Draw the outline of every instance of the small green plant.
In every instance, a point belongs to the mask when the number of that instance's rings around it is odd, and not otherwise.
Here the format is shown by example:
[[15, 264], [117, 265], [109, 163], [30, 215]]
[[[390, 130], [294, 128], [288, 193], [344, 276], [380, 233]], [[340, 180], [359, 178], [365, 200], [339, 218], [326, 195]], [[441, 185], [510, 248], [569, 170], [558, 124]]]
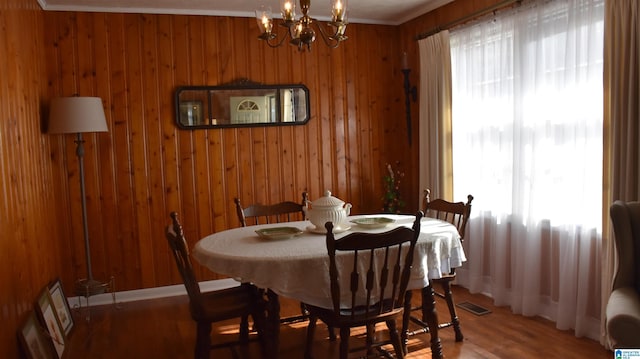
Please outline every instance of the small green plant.
[[[401, 199], [399, 187], [401, 179], [404, 177], [404, 173], [398, 170], [394, 171], [392, 165], [387, 163], [386, 165], [387, 173], [383, 177], [383, 181], [385, 192], [382, 198], [383, 202], [383, 213], [400, 213], [405, 204], [405, 202]], [[396, 165], [400, 164], [396, 161]]]

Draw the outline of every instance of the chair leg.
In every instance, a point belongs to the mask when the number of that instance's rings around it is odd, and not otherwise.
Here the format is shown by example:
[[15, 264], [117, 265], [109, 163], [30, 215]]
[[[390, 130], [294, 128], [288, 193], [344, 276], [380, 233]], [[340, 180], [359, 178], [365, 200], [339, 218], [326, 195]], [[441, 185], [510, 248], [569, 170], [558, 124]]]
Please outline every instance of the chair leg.
[[316, 325], [317, 321], [317, 317], [313, 316], [309, 316], [309, 322], [307, 328], [307, 335], [304, 355], [305, 359], [312, 359], [312, 346], [314, 338]]
[[261, 349], [262, 357], [268, 357], [268, 350], [267, 335], [265, 335], [266, 321], [266, 310], [263, 302], [256, 302], [251, 315], [253, 319], [253, 323], [254, 329], [257, 333], [259, 344]]
[[375, 335], [375, 324], [370, 324], [366, 326], [366, 336], [365, 341], [367, 357], [369, 357], [374, 354], [373, 346]]
[[463, 341], [464, 337], [461, 331], [459, 319], [456, 311], [452, 293], [451, 289], [450, 280], [442, 280], [441, 284], [443, 291], [444, 296], [448, 307], [451, 318], [451, 322], [455, 332], [455, 341], [458, 342]]
[[412, 304], [411, 306], [412, 290], [407, 290], [406, 294], [405, 292], [404, 310], [402, 322], [401, 340], [402, 346], [402, 350], [405, 355], [408, 351], [408, 336], [409, 324], [411, 313]]
[[[299, 318], [306, 319], [308, 319], [310, 314], [305, 303], [301, 302], [300, 304], [301, 314]], [[334, 328], [330, 326], [327, 326], [330, 341], [334, 341], [336, 340], [336, 336]]]
[[396, 359], [404, 359], [404, 347], [401, 341], [397, 328], [396, 321], [394, 320], [390, 320], [386, 322], [389, 332], [390, 338], [396, 354]]
[[336, 341], [337, 338], [336, 337], [335, 330], [336, 329], [331, 326], [327, 326], [328, 331], [329, 335], [329, 340], [333, 342]]
[[266, 306], [266, 314], [267, 312], [266, 320], [265, 333], [267, 337], [268, 353], [268, 358], [273, 359], [278, 358], [279, 352], [280, 322], [280, 307], [278, 294], [269, 289], [266, 292], [267, 299]]
[[306, 317], [310, 316], [309, 315], [309, 312], [305, 303], [301, 302], [300, 304], [301, 316]]
[[347, 359], [348, 357], [349, 348], [350, 328], [345, 326], [345, 327], [340, 328], [340, 359]]
[[195, 359], [209, 359], [209, 355], [211, 347], [211, 333], [212, 327], [211, 323], [207, 322], [197, 322], [197, 331], [195, 351]]
[[245, 315], [241, 317], [241, 318], [239, 330], [239, 341], [241, 345], [248, 345], [249, 341], [249, 332], [248, 315]]

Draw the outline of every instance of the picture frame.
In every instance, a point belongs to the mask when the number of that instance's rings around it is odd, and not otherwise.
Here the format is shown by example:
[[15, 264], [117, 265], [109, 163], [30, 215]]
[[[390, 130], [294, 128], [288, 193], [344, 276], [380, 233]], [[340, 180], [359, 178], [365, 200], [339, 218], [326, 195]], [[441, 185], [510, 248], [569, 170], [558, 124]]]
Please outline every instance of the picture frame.
[[65, 336], [68, 338], [71, 332], [74, 327], [74, 321], [70, 307], [66, 296], [65, 296], [61, 281], [57, 277], [49, 286], [49, 293], [51, 298], [52, 304], [58, 316], [59, 321], [64, 331]]
[[50, 341], [54, 347], [57, 358], [62, 358], [67, 344], [67, 340], [64, 334], [64, 330], [61, 325], [50, 296], [48, 287], [43, 289], [38, 299], [36, 308], [40, 321], [47, 330]]
[[18, 333], [19, 340], [25, 355], [27, 359], [54, 359], [53, 349], [51, 345], [51, 342], [37, 318], [35, 312], [31, 311], [23, 323], [21, 329]]
[[179, 103], [179, 107], [180, 123], [186, 126], [196, 126], [205, 124], [204, 117], [203, 109], [203, 105], [202, 101], [183, 101]]

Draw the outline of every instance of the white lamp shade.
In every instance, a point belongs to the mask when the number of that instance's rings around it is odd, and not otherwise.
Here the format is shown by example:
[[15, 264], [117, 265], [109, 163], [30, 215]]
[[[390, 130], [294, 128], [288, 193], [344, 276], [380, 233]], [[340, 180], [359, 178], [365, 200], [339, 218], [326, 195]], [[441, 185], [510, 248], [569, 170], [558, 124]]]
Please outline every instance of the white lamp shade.
[[51, 103], [48, 128], [48, 132], [53, 134], [60, 133], [108, 132], [107, 125], [101, 98], [97, 97], [63, 97], [53, 99]]

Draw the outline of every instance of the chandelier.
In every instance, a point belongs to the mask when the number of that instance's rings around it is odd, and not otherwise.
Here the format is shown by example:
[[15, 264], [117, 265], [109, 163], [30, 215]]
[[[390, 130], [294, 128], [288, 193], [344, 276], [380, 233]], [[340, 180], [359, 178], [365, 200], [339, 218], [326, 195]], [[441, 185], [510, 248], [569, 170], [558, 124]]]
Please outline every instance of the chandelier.
[[302, 16], [296, 20], [295, 5], [295, 0], [280, 0], [282, 20], [279, 25], [287, 29], [285, 34], [278, 40], [278, 36], [273, 30], [274, 20], [272, 16], [270, 7], [263, 5], [256, 11], [256, 18], [261, 32], [260, 39], [265, 41], [271, 47], [277, 47], [283, 44], [286, 39], [290, 39], [289, 43], [298, 47], [299, 51], [310, 50], [312, 45], [316, 38], [316, 32], [313, 27], [317, 29], [326, 45], [331, 48], [335, 48], [348, 37], [344, 35], [348, 23], [346, 21], [346, 4], [347, 0], [330, 0], [332, 8], [332, 20], [328, 22], [328, 26], [320, 24], [316, 19], [311, 18], [308, 14], [310, 6], [310, 0], [299, 0]]

